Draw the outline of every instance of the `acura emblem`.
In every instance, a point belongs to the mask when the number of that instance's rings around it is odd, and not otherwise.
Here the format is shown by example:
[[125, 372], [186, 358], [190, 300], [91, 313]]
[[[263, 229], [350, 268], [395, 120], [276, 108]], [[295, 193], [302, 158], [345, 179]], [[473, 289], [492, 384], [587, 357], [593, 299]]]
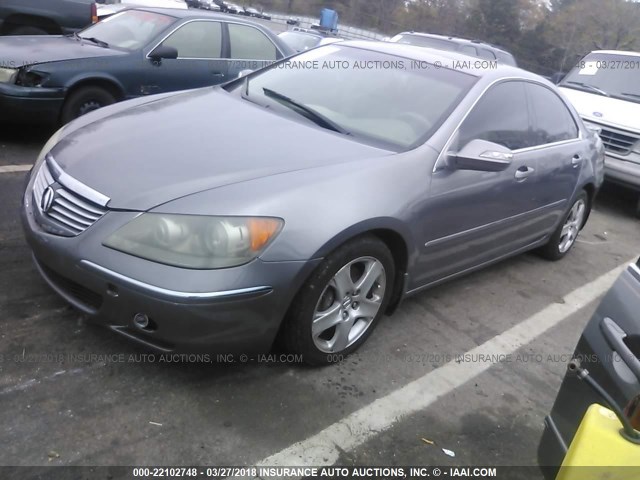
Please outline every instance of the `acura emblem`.
[[44, 190], [41, 200], [40, 205], [43, 212], [48, 212], [53, 204], [55, 193], [54, 189], [50, 186]]
[[604, 116], [603, 113], [599, 112], [593, 112], [593, 115], [599, 118], [602, 118]]

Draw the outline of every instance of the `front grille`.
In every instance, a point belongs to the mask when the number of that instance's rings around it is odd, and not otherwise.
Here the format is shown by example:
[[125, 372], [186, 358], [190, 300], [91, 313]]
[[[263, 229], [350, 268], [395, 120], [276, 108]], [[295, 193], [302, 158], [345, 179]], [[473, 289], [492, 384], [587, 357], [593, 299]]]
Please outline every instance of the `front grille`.
[[[43, 162], [34, 182], [33, 194], [35, 203], [42, 214], [49, 219], [65, 227], [72, 236], [78, 235], [92, 225], [109, 210], [82, 197], [68, 188], [55, 181], [47, 162]], [[51, 205], [43, 205], [43, 196], [50, 186], [53, 191], [53, 199]]]
[[640, 141], [640, 135], [625, 131], [603, 126], [600, 136], [605, 146], [606, 150], [619, 155], [627, 155], [634, 150], [634, 146]]
[[101, 295], [61, 275], [40, 262], [38, 264], [50, 281], [57, 287], [66, 294], [94, 310], [98, 310], [102, 305], [103, 299]]

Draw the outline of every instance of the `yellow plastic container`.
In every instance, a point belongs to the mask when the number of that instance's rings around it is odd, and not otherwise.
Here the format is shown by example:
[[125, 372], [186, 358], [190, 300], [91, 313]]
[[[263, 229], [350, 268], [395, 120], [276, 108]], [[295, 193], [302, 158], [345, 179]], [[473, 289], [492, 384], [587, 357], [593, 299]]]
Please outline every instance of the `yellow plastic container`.
[[615, 414], [610, 410], [598, 404], [593, 404], [588, 409], [568, 450], [558, 474], [555, 480], [640, 480], [640, 446], [624, 439], [620, 434], [622, 426]]

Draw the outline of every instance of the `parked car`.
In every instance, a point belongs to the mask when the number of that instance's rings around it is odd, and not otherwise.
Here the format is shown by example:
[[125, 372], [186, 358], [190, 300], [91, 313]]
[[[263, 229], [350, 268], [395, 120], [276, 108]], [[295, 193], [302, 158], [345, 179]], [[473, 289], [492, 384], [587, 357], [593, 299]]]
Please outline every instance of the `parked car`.
[[559, 85], [584, 120], [599, 129], [606, 150], [605, 173], [607, 180], [639, 192], [636, 211], [640, 218], [640, 52], [606, 51], [594, 51], [589, 54], [575, 66]]
[[289, 17], [286, 22], [289, 25], [297, 26], [300, 25], [300, 19], [296, 17]]
[[203, 0], [201, 9], [202, 8], [206, 10], [214, 11], [218, 12], [221, 11], [221, 7], [213, 0]]
[[[575, 349], [574, 358], [580, 361], [581, 367], [587, 369], [590, 375], [619, 406], [626, 406], [640, 393], [640, 300], [640, 259], [637, 264], [632, 264], [625, 270], [605, 296], [585, 329]], [[604, 404], [600, 395], [573, 373], [567, 371], [550, 414], [545, 420], [545, 427], [538, 451], [538, 461], [547, 480], [555, 479], [566, 453], [589, 406], [595, 403]], [[625, 478], [638, 478], [639, 472], [628, 467]], [[611, 473], [605, 478], [622, 478]], [[583, 469], [583, 475], [588, 471]]]
[[[301, 354], [308, 364], [332, 363], [355, 350], [365, 341], [384, 312], [391, 312], [404, 297], [532, 248], [554, 261], [567, 255], [585, 223], [601, 179], [604, 147], [551, 83], [534, 74], [508, 66], [492, 70], [407, 68], [402, 62], [441, 62], [445, 65], [465, 57], [457, 54], [374, 42], [342, 42], [299, 54], [219, 87], [133, 100], [95, 111], [68, 124], [47, 143], [35, 165], [25, 193], [22, 214], [25, 233], [41, 275], [66, 300], [112, 330], [159, 350], [268, 351], [277, 335], [289, 351]], [[292, 61], [304, 63], [395, 65], [375, 72], [362, 68], [293, 68]], [[192, 126], [206, 124], [206, 131]]]
[[300, 30], [294, 31], [284, 31], [278, 35], [287, 45], [297, 52], [301, 52], [313, 48], [324, 45], [342, 41], [342, 38], [333, 37]]
[[516, 61], [512, 54], [501, 48], [476, 40], [471, 40], [453, 37], [415, 32], [403, 32], [389, 39], [389, 42], [406, 44], [449, 51], [455, 51], [478, 58], [489, 60], [496, 60], [504, 65], [517, 66]]
[[245, 11], [244, 10], [243, 8], [235, 4], [229, 3], [226, 4], [227, 10], [226, 8], [227, 13], [236, 14], [240, 14]]
[[1, 0], [0, 5], [0, 35], [34, 35], [65, 34], [72, 33], [86, 27], [97, 20], [97, 7], [94, 0], [48, 0], [44, 2], [40, 0]]
[[243, 13], [246, 16], [261, 18], [260, 12], [256, 9], [252, 7], [247, 7], [249, 8], [244, 8]]
[[30, 122], [67, 122], [90, 111], [122, 100], [159, 93], [222, 83], [238, 76], [239, 72], [248, 68], [258, 68], [262, 65], [290, 55], [294, 52], [268, 29], [248, 20], [236, 19], [230, 24], [228, 16], [194, 10], [158, 9], [127, 9], [110, 17], [108, 22], [100, 22], [72, 36], [20, 37], [0, 38], [0, 58], [6, 59], [0, 70], [0, 104], [3, 120]]

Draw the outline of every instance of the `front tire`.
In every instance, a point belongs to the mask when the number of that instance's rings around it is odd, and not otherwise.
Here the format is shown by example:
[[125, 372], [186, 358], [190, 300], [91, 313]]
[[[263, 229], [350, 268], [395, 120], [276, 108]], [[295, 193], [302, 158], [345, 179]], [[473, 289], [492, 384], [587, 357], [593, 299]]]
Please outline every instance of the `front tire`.
[[582, 191], [577, 197], [566, 215], [556, 230], [551, 236], [548, 243], [537, 251], [541, 256], [549, 260], [556, 261], [562, 259], [573, 247], [581, 229], [583, 228], [590, 211], [589, 199], [586, 192]]
[[326, 365], [340, 361], [360, 347], [370, 335], [388, 305], [393, 289], [395, 267], [392, 254], [384, 243], [375, 237], [367, 235], [347, 242], [328, 256], [305, 283], [294, 300], [285, 320], [282, 339], [286, 350], [302, 356], [304, 362], [310, 365]]
[[72, 120], [92, 111], [117, 102], [115, 97], [108, 91], [100, 87], [91, 86], [89, 87], [83, 87], [73, 92], [66, 100], [62, 111], [61, 120], [64, 125]]

